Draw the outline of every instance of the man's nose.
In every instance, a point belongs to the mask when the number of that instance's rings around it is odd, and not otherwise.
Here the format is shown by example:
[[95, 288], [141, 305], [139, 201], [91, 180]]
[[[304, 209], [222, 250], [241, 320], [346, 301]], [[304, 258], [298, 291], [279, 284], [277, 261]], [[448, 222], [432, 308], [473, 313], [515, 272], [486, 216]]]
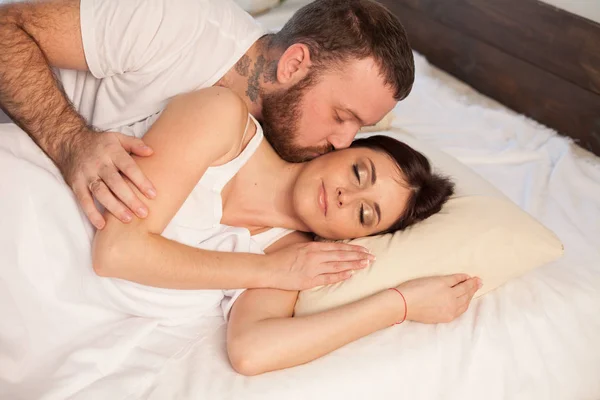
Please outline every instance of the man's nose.
[[348, 124], [348, 126], [343, 128], [341, 131], [329, 136], [327, 141], [336, 149], [341, 149], [349, 147], [352, 143], [358, 131], [358, 127], [352, 124]]

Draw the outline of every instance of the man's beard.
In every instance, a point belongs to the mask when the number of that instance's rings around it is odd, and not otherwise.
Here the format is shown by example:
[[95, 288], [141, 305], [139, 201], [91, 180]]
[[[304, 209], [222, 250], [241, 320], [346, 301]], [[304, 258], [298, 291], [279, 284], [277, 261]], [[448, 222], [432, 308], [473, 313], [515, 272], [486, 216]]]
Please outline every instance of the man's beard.
[[292, 162], [303, 162], [315, 157], [316, 154], [323, 154], [333, 150], [333, 146], [329, 144], [325, 146], [305, 147], [299, 147], [296, 143], [299, 134], [298, 130], [298, 126], [302, 112], [302, 101], [306, 92], [316, 84], [317, 78], [316, 73], [313, 72], [289, 89], [263, 95], [262, 114], [263, 118], [262, 125], [265, 136], [274, 149], [284, 160]]

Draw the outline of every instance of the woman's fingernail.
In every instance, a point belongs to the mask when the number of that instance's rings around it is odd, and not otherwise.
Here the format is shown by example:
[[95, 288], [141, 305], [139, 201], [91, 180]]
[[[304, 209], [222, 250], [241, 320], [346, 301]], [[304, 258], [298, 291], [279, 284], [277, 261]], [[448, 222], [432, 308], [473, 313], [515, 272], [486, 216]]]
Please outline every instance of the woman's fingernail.
[[156, 191], [153, 189], [148, 189], [146, 192], [149, 197], [151, 198], [155, 198], [156, 196]]
[[365, 267], [369, 265], [370, 263], [370, 261], [368, 260], [362, 260], [360, 263], [361, 266]]
[[148, 211], [144, 208], [140, 207], [139, 209], [138, 207], [136, 214], [140, 217], [144, 218], [148, 215]]
[[124, 213], [122, 220], [125, 222], [131, 222], [132, 218], [132, 215], [127, 213], [125, 215]]
[[376, 256], [372, 254], [370, 254], [366, 257], [370, 260], [373, 260], [373, 262], [376, 258]]

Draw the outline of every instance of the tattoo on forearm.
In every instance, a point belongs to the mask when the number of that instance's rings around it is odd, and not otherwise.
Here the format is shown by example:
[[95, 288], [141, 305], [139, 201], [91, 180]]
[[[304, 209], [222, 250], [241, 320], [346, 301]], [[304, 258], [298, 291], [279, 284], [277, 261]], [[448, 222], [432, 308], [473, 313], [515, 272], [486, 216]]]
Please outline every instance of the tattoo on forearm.
[[263, 55], [259, 55], [254, 65], [254, 68], [248, 80], [248, 88], [246, 94], [253, 103], [257, 100], [260, 93], [260, 76], [262, 75], [266, 61]]
[[278, 60], [271, 60], [267, 65], [265, 69], [264, 78], [265, 83], [276, 83], [277, 81], [277, 74]]
[[56, 163], [60, 167], [68, 156], [69, 149], [77, 140], [77, 133], [87, 127], [86, 121], [76, 112], [64, 93], [60, 84], [50, 68], [48, 61], [31, 36], [16, 24], [12, 24], [5, 18], [0, 24], [0, 93], [0, 106]]
[[242, 76], [248, 76], [251, 59], [248, 55], [244, 54], [238, 61], [235, 65], [235, 68], [236, 72]]

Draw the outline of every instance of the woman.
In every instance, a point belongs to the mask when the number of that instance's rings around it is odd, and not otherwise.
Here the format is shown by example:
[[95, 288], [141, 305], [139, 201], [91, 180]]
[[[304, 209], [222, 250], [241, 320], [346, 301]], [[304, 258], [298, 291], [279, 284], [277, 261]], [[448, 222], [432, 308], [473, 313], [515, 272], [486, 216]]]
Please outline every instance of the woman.
[[[144, 141], [156, 151], [153, 157], [139, 160], [139, 165], [161, 193], [169, 193], [148, 202], [149, 216], [124, 225], [107, 213], [107, 227], [95, 235], [93, 254], [94, 269], [100, 275], [168, 289], [193, 289], [205, 296], [208, 289], [254, 288], [247, 291], [238, 290], [225, 307], [226, 317], [232, 307], [228, 336], [228, 350], [233, 367], [243, 374], [255, 374], [307, 362], [360, 337], [404, 319], [425, 322], [448, 321], [465, 311], [480, 282], [463, 274], [415, 280], [347, 306], [308, 317], [292, 318], [298, 290], [347, 279], [353, 270], [366, 267], [373, 258], [365, 249], [350, 245], [311, 243], [312, 237], [300, 232], [310, 232], [328, 239], [346, 239], [402, 229], [438, 211], [452, 192], [452, 184], [443, 178], [431, 174], [429, 165], [422, 155], [396, 141], [381, 138], [357, 143], [353, 148], [332, 153], [303, 164], [292, 164], [281, 160], [262, 136], [260, 128], [249, 115], [243, 101], [226, 89], [215, 87], [175, 98], [145, 136]], [[224, 291], [213, 291], [216, 302], [224, 297]]]

